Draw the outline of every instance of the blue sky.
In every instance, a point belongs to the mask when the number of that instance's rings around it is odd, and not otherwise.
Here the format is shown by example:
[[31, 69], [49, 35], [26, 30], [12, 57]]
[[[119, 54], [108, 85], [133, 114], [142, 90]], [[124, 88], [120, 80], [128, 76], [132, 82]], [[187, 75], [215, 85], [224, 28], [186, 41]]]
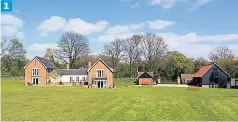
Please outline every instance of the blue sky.
[[141, 34], [151, 32], [163, 37], [168, 45], [169, 50], [175, 50], [183, 52], [186, 56], [193, 57], [198, 57], [202, 56], [206, 59], [209, 52], [213, 50], [216, 46], [223, 45], [229, 46], [233, 51], [235, 55], [238, 55], [238, 0], [61, 0], [41, 0], [37, 1], [33, 0], [13, 0], [13, 12], [9, 13], [2, 13], [1, 22], [2, 35], [10, 38], [15, 37], [20, 39], [26, 49], [28, 58], [32, 58], [36, 55], [43, 56], [44, 52], [47, 47], [55, 48], [57, 42], [60, 38], [61, 34], [66, 31], [73, 31], [85, 35], [89, 41], [91, 54], [92, 53], [96, 54], [101, 52], [105, 43], [108, 43], [115, 38], [127, 38], [135, 34]]

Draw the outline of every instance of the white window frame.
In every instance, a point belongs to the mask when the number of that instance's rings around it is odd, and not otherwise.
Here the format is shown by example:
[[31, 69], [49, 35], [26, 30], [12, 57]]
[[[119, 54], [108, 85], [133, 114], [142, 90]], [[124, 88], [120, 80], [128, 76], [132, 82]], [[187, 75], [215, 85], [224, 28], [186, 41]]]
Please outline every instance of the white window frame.
[[[70, 76], [70, 82], [73, 82], [73, 77]], [[72, 81], [71, 79], [72, 77]]]
[[86, 81], [86, 77], [84, 75], [82, 78], [82, 81], [86, 82], [84, 81]]
[[[97, 87], [98, 87], [98, 82], [101, 82], [99, 83], [103, 82], [103, 88], [106, 88], [107, 82], [107, 80], [94, 80], [94, 86]], [[102, 86], [101, 85], [101, 87], [102, 87]]]
[[32, 68], [32, 76], [39, 76], [39, 68]]
[[76, 78], [76, 82], [80, 82], [79, 77], [78, 75]]
[[[104, 76], [104, 69], [96, 69], [96, 77], [99, 78], [103, 78]], [[101, 71], [101, 73], [99, 77], [98, 71]]]

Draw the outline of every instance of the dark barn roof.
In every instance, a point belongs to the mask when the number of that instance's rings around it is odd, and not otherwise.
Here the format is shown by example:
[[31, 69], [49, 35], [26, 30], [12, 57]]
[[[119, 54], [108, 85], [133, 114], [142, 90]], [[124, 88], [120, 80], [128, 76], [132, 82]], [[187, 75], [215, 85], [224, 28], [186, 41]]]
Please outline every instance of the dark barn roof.
[[61, 75], [87, 75], [87, 69], [83, 68], [78, 68], [80, 69], [56, 69], [57, 72]]
[[138, 78], [154, 78], [153, 73], [154, 72], [138, 72]]
[[38, 58], [40, 62], [48, 68], [53, 69], [55, 69], [57, 67], [47, 59], [36, 56], [37, 60]]

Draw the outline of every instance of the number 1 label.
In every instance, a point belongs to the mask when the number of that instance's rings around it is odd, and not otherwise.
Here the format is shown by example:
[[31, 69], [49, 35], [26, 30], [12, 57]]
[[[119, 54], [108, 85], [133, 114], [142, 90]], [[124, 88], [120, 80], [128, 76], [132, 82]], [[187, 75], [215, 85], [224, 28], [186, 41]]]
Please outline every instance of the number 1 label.
[[9, 9], [8, 4], [8, 2], [4, 2], [4, 6], [5, 4], [4, 9]]
[[12, 10], [12, 1], [10, 0], [2, 0], [1, 3], [1, 12], [11, 12]]

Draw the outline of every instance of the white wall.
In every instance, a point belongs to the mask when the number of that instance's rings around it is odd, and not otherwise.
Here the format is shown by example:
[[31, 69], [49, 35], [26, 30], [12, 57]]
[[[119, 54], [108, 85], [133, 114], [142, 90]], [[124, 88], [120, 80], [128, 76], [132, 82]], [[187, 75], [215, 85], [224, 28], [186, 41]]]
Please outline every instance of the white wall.
[[82, 80], [84, 76], [86, 79], [86, 83], [87, 81], [87, 75], [61, 75], [60, 81], [61, 80], [63, 82], [70, 82], [70, 77], [73, 77], [73, 79], [76, 83], [76, 77], [79, 77], [79, 83], [81, 79]]

